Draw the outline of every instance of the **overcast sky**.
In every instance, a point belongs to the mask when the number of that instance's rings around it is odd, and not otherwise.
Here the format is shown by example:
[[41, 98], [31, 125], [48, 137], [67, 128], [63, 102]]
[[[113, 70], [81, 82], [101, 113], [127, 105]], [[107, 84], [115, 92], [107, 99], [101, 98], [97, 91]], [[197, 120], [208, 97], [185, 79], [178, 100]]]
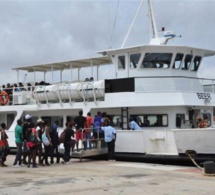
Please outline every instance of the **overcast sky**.
[[[0, 63], [1, 67], [0, 76], [0, 84], [11, 83], [16, 82], [16, 72], [10, 69], [14, 67], [63, 61], [91, 57], [96, 57], [96, 51], [108, 49], [110, 42], [110, 36], [112, 31], [118, 0], [69, 0], [65, 1], [61, 0], [0, 0]], [[163, 26], [168, 30], [174, 30], [178, 35], [182, 35], [182, 38], [177, 38], [170, 44], [185, 45], [215, 50], [215, 0], [154, 0], [154, 9], [156, 17], [158, 30]], [[112, 48], [120, 48], [141, 0], [120, 0], [112, 41]], [[125, 46], [131, 46], [145, 44], [149, 43], [149, 35], [146, 6], [146, 0], [144, 3]], [[201, 69], [201, 77], [208, 76], [215, 79], [215, 64], [215, 56], [205, 61], [204, 65]], [[28, 74], [26, 80], [27, 83], [33, 81], [33, 74]], [[24, 80], [24, 72], [20, 77], [20, 81]]]

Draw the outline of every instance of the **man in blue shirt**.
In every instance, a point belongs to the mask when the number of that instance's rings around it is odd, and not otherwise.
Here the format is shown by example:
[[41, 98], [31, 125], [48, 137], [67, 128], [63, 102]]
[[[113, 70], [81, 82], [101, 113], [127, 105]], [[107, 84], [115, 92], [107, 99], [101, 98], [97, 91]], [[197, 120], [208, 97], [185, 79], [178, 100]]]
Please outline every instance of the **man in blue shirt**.
[[104, 131], [104, 137], [106, 144], [107, 142], [108, 148], [108, 160], [110, 161], [114, 161], [114, 156], [115, 146], [116, 134], [116, 130], [111, 126], [110, 125], [110, 119], [109, 121], [106, 117], [106, 119], [102, 124], [101, 130]]
[[135, 122], [133, 118], [130, 118], [129, 122], [130, 120], [129, 125], [132, 130], [141, 130], [141, 127]]

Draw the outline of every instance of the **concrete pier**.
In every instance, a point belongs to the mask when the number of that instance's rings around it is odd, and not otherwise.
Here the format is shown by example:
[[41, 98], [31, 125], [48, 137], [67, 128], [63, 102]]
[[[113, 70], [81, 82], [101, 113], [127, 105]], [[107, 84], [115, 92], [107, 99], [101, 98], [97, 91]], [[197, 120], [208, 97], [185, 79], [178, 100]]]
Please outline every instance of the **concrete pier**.
[[81, 162], [77, 159], [72, 159], [71, 165], [55, 164], [49, 166], [34, 168], [21, 167], [17, 168], [11, 167], [15, 156], [9, 155], [6, 163], [9, 167], [0, 167], [0, 194], [3, 195], [30, 195], [68, 194], [87, 195], [126, 195], [153, 194], [174, 195], [181, 194], [197, 195], [204, 194], [211, 195], [215, 193], [215, 177], [208, 176], [204, 176], [202, 172], [198, 168], [194, 167], [175, 166], [152, 164], [130, 162], [114, 161], [89, 160], [85, 159]]

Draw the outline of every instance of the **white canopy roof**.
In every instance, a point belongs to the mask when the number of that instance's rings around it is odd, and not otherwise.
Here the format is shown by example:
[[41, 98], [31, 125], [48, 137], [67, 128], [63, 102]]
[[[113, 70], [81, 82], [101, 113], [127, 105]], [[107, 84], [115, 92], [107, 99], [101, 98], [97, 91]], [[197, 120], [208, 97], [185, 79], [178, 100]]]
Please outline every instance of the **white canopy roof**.
[[173, 51], [171, 50], [180, 51], [191, 51], [189, 52], [197, 51], [201, 53], [204, 57], [207, 57], [215, 55], [215, 51], [214, 50], [210, 50], [191, 47], [183, 46], [177, 46], [157, 45], [141, 45], [143, 46], [138, 46], [126, 48], [114, 49], [106, 50], [98, 52], [98, 53], [103, 55], [103, 57], [98, 57], [82, 59], [68, 61], [60, 62], [45, 64], [26, 66], [14, 68], [12, 69], [15, 70], [21, 70], [29, 72], [46, 72], [56, 70], [74, 69], [78, 69], [88, 67], [100, 66], [103, 65], [112, 64], [111, 56], [117, 54], [131, 52], [137, 52], [142, 51], [146, 49], [153, 51], [153, 50], [162, 52]]
[[112, 63], [111, 59], [109, 57], [105, 56], [103, 57], [99, 57], [91, 58], [76, 60], [60, 62], [45, 64], [35, 65], [19, 67], [14, 68], [11, 70], [20, 70], [30, 72], [46, 72], [54, 70], [59, 70], [72, 69], [70, 68], [75, 69], [86, 67], [98, 66], [105, 65]]

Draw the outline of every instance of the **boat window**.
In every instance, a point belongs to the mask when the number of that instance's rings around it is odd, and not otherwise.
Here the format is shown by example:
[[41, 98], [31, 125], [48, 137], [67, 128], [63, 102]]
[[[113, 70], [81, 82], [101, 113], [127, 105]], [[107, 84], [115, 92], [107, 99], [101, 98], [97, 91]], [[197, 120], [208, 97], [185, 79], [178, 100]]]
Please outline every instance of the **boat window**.
[[193, 56], [191, 55], [186, 55], [184, 62], [182, 65], [182, 70], [188, 70], [190, 66], [192, 59]]
[[182, 125], [185, 121], [185, 114], [176, 114], [176, 127], [181, 128]]
[[195, 56], [195, 57], [191, 65], [191, 71], [197, 71], [200, 63], [201, 61], [201, 57], [199, 56]]
[[142, 64], [141, 68], [169, 68], [170, 66], [172, 55], [172, 53], [146, 53], [144, 58]]
[[142, 127], [164, 127], [168, 126], [168, 118], [167, 114], [146, 114], [144, 115], [131, 115], [130, 117], [134, 118], [135, 122], [136, 122]]
[[183, 56], [185, 55], [181, 54], [178, 53], [175, 58], [175, 60], [173, 65], [173, 69], [179, 69], [182, 65], [183, 61], [181, 60], [183, 60]]
[[12, 124], [15, 119], [16, 114], [14, 113], [10, 113], [12, 114], [7, 114], [7, 120], [6, 125], [7, 123], [7, 129], [9, 129], [10, 128]]
[[131, 54], [130, 57], [130, 69], [134, 69], [137, 68], [137, 67], [141, 54], [139, 53], [135, 54]]
[[[113, 115], [109, 117], [112, 118], [110, 119], [112, 121], [112, 124], [114, 127], [122, 127], [122, 121], [121, 121], [121, 116], [120, 115]], [[112, 120], [111, 119], [112, 119]]]
[[118, 68], [119, 70], [122, 69], [120, 70], [125, 69], [125, 56], [118, 56]]
[[[59, 127], [64, 127], [63, 120], [63, 116], [44, 116], [40, 117], [44, 120], [47, 119], [50, 121], [50, 125], [54, 124], [57, 119], [59, 122], [58, 128]], [[35, 121], [38, 119], [37, 117]]]

